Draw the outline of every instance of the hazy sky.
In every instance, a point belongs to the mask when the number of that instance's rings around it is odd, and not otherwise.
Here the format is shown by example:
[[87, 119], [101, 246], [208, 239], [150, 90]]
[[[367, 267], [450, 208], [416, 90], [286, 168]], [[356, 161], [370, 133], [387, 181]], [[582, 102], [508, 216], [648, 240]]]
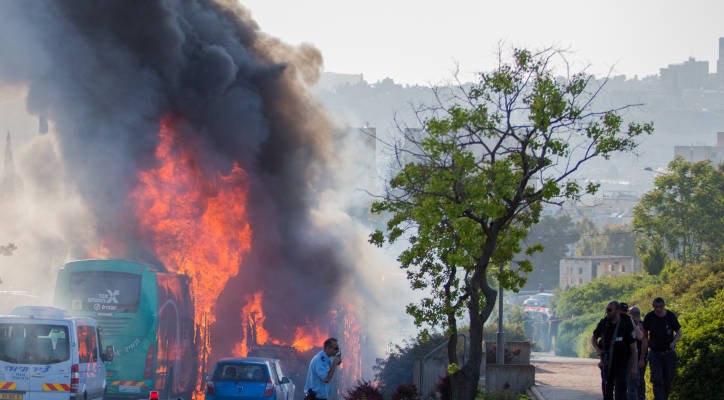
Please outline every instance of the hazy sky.
[[571, 49], [575, 60], [592, 65], [591, 72], [601, 75], [613, 67], [615, 73], [641, 77], [658, 73], [660, 67], [684, 61], [690, 56], [710, 61], [710, 72], [715, 72], [718, 53], [718, 36], [724, 36], [724, 0], [509, 0], [505, 1], [465, 0], [432, 1], [426, 0], [308, 0], [300, 1], [258, 0], [240, 0], [248, 7], [263, 30], [292, 44], [310, 42], [323, 52], [326, 72], [363, 73], [369, 83], [388, 77], [403, 83], [426, 83], [437, 82], [449, 77], [457, 61], [464, 72], [488, 69], [493, 65], [497, 43], [502, 39], [509, 45], [539, 47], [554, 45]]

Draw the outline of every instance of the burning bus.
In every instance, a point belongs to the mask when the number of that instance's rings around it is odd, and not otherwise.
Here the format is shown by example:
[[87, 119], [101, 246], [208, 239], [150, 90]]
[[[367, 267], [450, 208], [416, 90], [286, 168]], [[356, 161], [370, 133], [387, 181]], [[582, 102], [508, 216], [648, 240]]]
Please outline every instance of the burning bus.
[[168, 272], [158, 267], [131, 261], [108, 259], [69, 262], [59, 272], [55, 293], [55, 304], [70, 311], [71, 315], [95, 318], [101, 329], [101, 337], [104, 344], [114, 346], [116, 352], [114, 360], [107, 364], [106, 397], [125, 398], [148, 397], [150, 390], [158, 390], [163, 398], [177, 398], [190, 399], [195, 388], [198, 368], [194, 342], [194, 310], [187, 276]]

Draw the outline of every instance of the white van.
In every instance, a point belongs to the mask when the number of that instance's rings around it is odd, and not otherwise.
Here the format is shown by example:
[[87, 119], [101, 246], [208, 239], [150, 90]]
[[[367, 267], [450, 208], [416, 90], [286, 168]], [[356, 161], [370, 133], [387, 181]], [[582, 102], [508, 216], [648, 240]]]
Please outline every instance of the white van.
[[113, 356], [113, 348], [103, 352], [97, 325], [94, 320], [87, 318], [72, 318], [63, 310], [50, 307], [23, 306], [14, 308], [10, 315], [0, 316], [0, 400], [68, 400], [72, 398], [80, 400], [102, 399], [104, 395], [106, 373], [104, 361], [110, 361]]

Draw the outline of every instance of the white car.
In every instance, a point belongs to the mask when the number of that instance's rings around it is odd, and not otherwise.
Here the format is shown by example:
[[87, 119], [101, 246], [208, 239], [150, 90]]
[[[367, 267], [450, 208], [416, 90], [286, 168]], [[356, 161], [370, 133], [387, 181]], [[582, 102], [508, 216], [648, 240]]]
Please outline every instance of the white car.
[[103, 352], [97, 325], [94, 320], [87, 318], [72, 318], [63, 310], [50, 307], [23, 306], [14, 308], [10, 315], [0, 316], [0, 400], [67, 400], [74, 398], [79, 400], [102, 399], [104, 395], [106, 372], [104, 362], [112, 360], [113, 348]]

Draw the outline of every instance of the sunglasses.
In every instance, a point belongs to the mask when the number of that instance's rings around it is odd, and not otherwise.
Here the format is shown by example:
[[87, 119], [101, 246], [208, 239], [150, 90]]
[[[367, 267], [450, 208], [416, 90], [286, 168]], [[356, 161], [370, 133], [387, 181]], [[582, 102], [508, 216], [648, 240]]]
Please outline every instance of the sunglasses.
[[607, 312], [610, 312], [615, 311], [613, 309], [609, 308], [606, 309]]

